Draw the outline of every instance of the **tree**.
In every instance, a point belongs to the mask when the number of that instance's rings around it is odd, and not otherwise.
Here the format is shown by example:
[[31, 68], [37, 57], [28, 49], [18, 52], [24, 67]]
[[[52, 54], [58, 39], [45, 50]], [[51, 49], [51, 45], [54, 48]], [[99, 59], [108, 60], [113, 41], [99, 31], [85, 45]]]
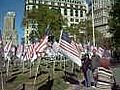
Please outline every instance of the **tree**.
[[[69, 27], [67, 27], [67, 29], [73, 36], [76, 35], [77, 42], [78, 41], [82, 43], [88, 43], [86, 42], [90, 41], [92, 45], [93, 39], [93, 31], [92, 24], [92, 20], [87, 19], [85, 20], [81, 20], [78, 25], [74, 25]], [[96, 30], [95, 29], [95, 35], [96, 43], [97, 45], [100, 44], [98, 45], [102, 44], [98, 42], [102, 39], [100, 38], [103, 37], [103, 34]]]
[[[59, 10], [60, 9], [55, 9], [54, 7], [50, 9], [49, 8], [47, 5], [44, 5], [40, 4], [39, 6], [38, 4], [38, 9], [34, 8], [33, 9], [33, 10], [28, 11], [26, 16], [28, 17], [26, 17], [27, 19], [25, 20], [29, 19], [27, 20], [32, 19], [36, 21], [37, 21], [38, 26], [38, 30], [37, 33], [42, 36], [43, 36], [43, 35], [48, 24], [50, 24], [50, 30], [51, 34], [57, 36], [55, 37], [59, 38], [61, 28], [64, 23], [63, 17], [62, 16]], [[33, 37], [32, 32], [30, 36], [32, 37], [32, 35]]]
[[120, 0], [114, 0], [114, 3], [112, 5], [112, 9], [111, 9], [109, 14], [110, 14], [109, 24], [110, 28], [109, 32], [113, 34], [112, 41], [113, 41], [113, 45], [116, 47], [120, 47], [120, 29], [119, 31], [120, 27]]

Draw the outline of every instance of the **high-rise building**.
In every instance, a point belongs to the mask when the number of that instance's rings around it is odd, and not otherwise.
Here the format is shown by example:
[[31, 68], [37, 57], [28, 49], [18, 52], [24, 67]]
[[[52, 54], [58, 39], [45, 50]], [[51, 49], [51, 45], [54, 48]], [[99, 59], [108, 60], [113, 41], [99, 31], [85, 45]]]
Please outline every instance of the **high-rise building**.
[[14, 45], [17, 45], [17, 32], [15, 28], [15, 12], [7, 12], [6, 17], [5, 15], [4, 20], [3, 33], [3, 42], [4, 44], [9, 41], [12, 40]]
[[[86, 14], [88, 11], [88, 3], [87, 5], [86, 0], [26, 0], [26, 5], [25, 3], [26, 7], [25, 5], [25, 11], [32, 10], [34, 8], [38, 8], [38, 4], [43, 4], [48, 5], [51, 10], [52, 7], [56, 7], [55, 8], [60, 10], [61, 12], [61, 16], [62, 14], [63, 18], [66, 18], [68, 22], [67, 21], [68, 25], [69, 26], [73, 26], [71, 25], [78, 24], [81, 20], [85, 20], [86, 18]], [[29, 28], [26, 28], [25, 33], [25, 40], [28, 40], [26, 41], [25, 42], [29, 43], [28, 39], [27, 38], [30, 32], [30, 30], [32, 30], [31, 24], [27, 26]], [[31, 20], [30, 21], [31, 23]]]
[[112, 4], [111, 0], [93, 0], [93, 4], [94, 8], [93, 10], [94, 14], [94, 22], [95, 30], [97, 30], [103, 33], [105, 37], [110, 37], [111, 36], [110, 33], [108, 33], [109, 28], [108, 23], [108, 21], [110, 17], [109, 16], [109, 12], [111, 8], [111, 2]]

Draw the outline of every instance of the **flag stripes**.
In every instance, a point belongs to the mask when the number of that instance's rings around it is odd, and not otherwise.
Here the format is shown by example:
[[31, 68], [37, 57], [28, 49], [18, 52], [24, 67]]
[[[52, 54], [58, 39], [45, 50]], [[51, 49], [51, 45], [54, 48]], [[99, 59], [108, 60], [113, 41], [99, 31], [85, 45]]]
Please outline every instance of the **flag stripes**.
[[63, 36], [61, 36], [59, 41], [60, 51], [62, 53], [75, 63], [79, 66], [83, 65], [82, 64], [80, 58], [79, 51], [77, 50], [76, 43], [73, 41], [72, 41], [67, 32], [61, 32], [61, 35]]
[[39, 44], [38, 45], [36, 49], [35, 47], [36, 52], [39, 53], [40, 51], [40, 53], [44, 51], [44, 50], [47, 46], [48, 38], [48, 36], [45, 36], [44, 39], [43, 38]]
[[[98, 67], [97, 73], [98, 75], [97, 84], [97, 88], [101, 88], [101, 89], [110, 87], [111, 89], [112, 85], [112, 84], [114, 80], [113, 79], [113, 75], [112, 70], [109, 70], [102, 67]], [[110, 88], [109, 90], [111, 90]]]
[[71, 53], [77, 57], [79, 57], [79, 54], [73, 44], [70, 44], [63, 40], [61, 40], [60, 47], [61, 47], [67, 51]]

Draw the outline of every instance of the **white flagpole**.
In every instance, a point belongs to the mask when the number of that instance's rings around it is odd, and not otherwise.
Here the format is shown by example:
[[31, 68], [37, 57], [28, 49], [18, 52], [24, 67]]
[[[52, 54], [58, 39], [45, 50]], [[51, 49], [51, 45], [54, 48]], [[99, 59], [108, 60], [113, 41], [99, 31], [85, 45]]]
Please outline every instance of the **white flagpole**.
[[24, 59], [23, 61], [23, 74], [24, 72]]
[[61, 38], [62, 36], [63, 30], [62, 28], [60, 35], [58, 46], [60, 45]]
[[66, 61], [64, 56], [64, 71], [66, 70], [65, 66], [66, 68]]
[[2, 90], [4, 90], [3, 79], [2, 70], [1, 72], [1, 78]]
[[42, 52], [41, 55], [40, 60], [38, 60], [38, 63], [36, 72], [34, 81], [33, 90], [35, 90], [35, 86], [38, 73], [38, 72], [40, 65], [40, 61], [42, 56]]
[[74, 62], [72, 62], [72, 72], [74, 72]]
[[30, 78], [32, 75], [32, 68], [31, 61], [29, 59], [30, 67]]
[[9, 75], [9, 66], [10, 58], [6, 58], [8, 59], [7, 70], [7, 78]]
[[92, 1], [92, 21], [93, 33], [93, 46], [95, 46], [95, 36], [94, 23], [94, 11], [93, 13], [94, 9], [94, 4], [93, 0]]

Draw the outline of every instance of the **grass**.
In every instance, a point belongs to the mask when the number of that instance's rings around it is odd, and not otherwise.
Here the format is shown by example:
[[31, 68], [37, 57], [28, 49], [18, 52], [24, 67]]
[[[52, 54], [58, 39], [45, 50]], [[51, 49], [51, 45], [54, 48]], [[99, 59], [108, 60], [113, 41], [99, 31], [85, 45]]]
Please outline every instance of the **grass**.
[[58, 79], [55, 79], [53, 86], [53, 90], [64, 90], [68, 88], [68, 86], [64, 80], [60, 78], [56, 78]]
[[[60, 67], [60, 63], [56, 63], [55, 65], [54, 72], [53, 69], [53, 63], [45, 64], [47, 63], [41, 62], [41, 63], [38, 75], [40, 73], [40, 69], [42, 73], [37, 77], [36, 83], [36, 87], [38, 88], [40, 87], [40, 89], [35, 89], [38, 90], [45, 90], [41, 88], [42, 86], [46, 86], [48, 83], [47, 84], [49, 74], [50, 76], [50, 80], [53, 80], [52, 89], [55, 90], [63, 90], [67, 89], [69, 85], [67, 85], [63, 78], [64, 74], [64, 72], [62, 66], [64, 67], [64, 63], [62, 62]], [[31, 78], [30, 80], [29, 76], [30, 72], [29, 73], [28, 65], [25, 69], [26, 71], [26, 68], [28, 72], [24, 73], [14, 74], [17, 76], [15, 80], [13, 82], [7, 83], [7, 87], [6, 85], [5, 90], [15, 90], [17, 86], [19, 86], [21, 84], [25, 83], [31, 85], [33, 85], [34, 79], [35, 78]], [[32, 66], [32, 76], [35, 76], [37, 65], [39, 63], [35, 62], [34, 66]], [[66, 63], [66, 70], [71, 72], [71, 62], [67, 62], [69, 63]], [[80, 79], [82, 78], [80, 74], [80, 73], [75, 71], [75, 73], [76, 73], [78, 77], [76, 78]], [[15, 73], [23, 70], [21, 69], [23, 68], [19, 68], [19, 71], [18, 70], [14, 70], [13, 73]], [[79, 67], [75, 66], [75, 68], [79, 69]]]

